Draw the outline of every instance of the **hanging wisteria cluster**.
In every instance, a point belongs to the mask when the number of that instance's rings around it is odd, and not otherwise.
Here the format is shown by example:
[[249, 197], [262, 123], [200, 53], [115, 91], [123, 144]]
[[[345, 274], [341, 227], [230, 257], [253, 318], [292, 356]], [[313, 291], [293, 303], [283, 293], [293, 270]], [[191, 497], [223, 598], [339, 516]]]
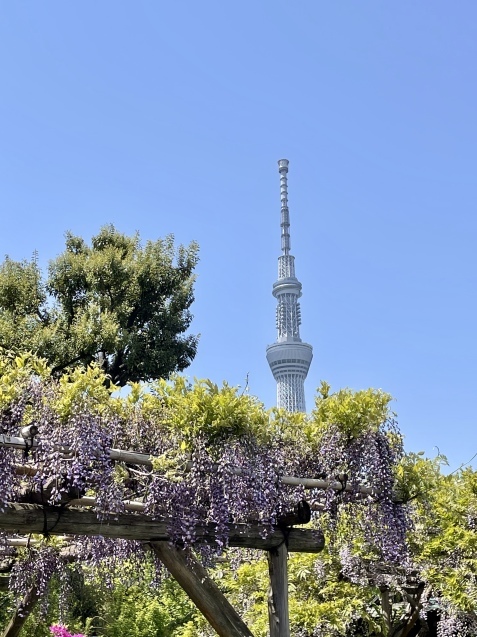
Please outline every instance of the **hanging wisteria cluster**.
[[[349, 436], [336, 425], [330, 425], [322, 438], [321, 453], [323, 475], [335, 477], [342, 485], [342, 490], [327, 490], [325, 494], [325, 508], [336, 520], [339, 513], [348, 512], [347, 523], [359, 537], [363, 536], [370, 551], [385, 562], [402, 564], [406, 556], [406, 533], [409, 526], [409, 522], [405, 507], [395, 501], [394, 475], [393, 471], [403, 452], [401, 438], [398, 434], [395, 422], [387, 419], [374, 431], [366, 430], [355, 436]], [[369, 496], [363, 496], [363, 487], [369, 489]]]

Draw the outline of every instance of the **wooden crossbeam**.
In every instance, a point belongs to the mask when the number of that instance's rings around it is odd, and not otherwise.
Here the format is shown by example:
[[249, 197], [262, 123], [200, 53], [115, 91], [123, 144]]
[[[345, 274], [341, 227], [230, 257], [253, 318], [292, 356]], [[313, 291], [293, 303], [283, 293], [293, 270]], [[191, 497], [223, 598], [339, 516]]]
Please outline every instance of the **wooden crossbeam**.
[[[121, 514], [104, 521], [99, 521], [95, 512], [71, 508], [53, 507], [20, 503], [9, 503], [0, 514], [0, 529], [13, 533], [43, 533], [55, 535], [70, 534], [92, 536], [100, 535], [104, 537], [143, 541], [170, 541], [168, 520], [154, 520], [146, 515]], [[249, 524], [229, 524], [229, 543], [230, 547], [252, 548], [264, 550], [271, 550], [281, 545], [284, 539], [282, 531], [276, 528], [264, 535], [264, 525], [256, 523]], [[293, 528], [286, 531], [289, 552], [317, 553], [324, 548], [324, 537], [321, 531], [313, 529]], [[215, 529], [213, 524], [196, 528], [197, 542], [213, 544], [215, 540]]]

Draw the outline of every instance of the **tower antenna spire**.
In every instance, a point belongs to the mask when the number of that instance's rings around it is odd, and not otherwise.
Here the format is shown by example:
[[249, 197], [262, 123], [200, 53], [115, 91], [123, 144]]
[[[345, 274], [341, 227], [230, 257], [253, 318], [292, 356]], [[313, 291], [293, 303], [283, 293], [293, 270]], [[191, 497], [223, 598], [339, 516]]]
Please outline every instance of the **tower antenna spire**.
[[281, 158], [278, 162], [280, 179], [281, 217], [281, 255], [278, 259], [278, 279], [273, 285], [272, 294], [277, 300], [276, 326], [277, 330], [277, 342], [267, 347], [267, 359], [272, 372], [277, 383], [277, 406], [292, 412], [298, 411], [302, 412], [306, 411], [305, 402], [304, 383], [313, 357], [312, 346], [303, 342], [300, 337], [301, 312], [298, 300], [301, 295], [302, 286], [295, 275], [295, 267], [294, 258], [290, 253], [290, 224], [288, 202], [288, 183], [287, 178], [289, 161]]
[[286, 159], [282, 159], [278, 161], [280, 177], [280, 187], [281, 209], [281, 231], [282, 245], [281, 245], [283, 254], [288, 255], [290, 251], [290, 227], [288, 203], [288, 182], [287, 177], [289, 161]]

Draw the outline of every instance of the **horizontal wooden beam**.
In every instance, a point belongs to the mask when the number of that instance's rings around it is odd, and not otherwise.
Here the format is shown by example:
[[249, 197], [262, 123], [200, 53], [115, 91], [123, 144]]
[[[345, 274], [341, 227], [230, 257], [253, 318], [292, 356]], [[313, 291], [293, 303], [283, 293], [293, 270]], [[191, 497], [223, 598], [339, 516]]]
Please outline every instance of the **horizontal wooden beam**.
[[[100, 535], [104, 537], [143, 541], [170, 541], [168, 520], [154, 520], [146, 515], [122, 514], [108, 520], [99, 521], [95, 512], [70, 508], [50, 507], [32, 504], [10, 503], [0, 514], [0, 528], [8, 532], [24, 534], [29, 533], [44, 533], [54, 535], [70, 534], [92, 536]], [[264, 526], [256, 523], [249, 524], [234, 524], [229, 526], [229, 543], [230, 547], [254, 548], [264, 550], [271, 550], [281, 545], [285, 540], [285, 536], [279, 528], [265, 535]], [[322, 550], [324, 545], [324, 537], [321, 531], [312, 529], [293, 528], [286, 530], [288, 550], [294, 552], [316, 553]], [[197, 542], [211, 543], [215, 542], [215, 532], [213, 524], [196, 529]]]
[[[84, 497], [70, 500], [69, 502], [69, 506], [80, 507], [96, 507], [96, 498], [88, 496]], [[130, 500], [124, 500], [123, 503], [125, 511], [144, 512], [147, 506], [143, 502]]]
[[20, 538], [16, 537], [17, 538], [10, 538], [6, 540], [6, 545], [10, 547], [21, 547], [34, 546], [40, 544], [40, 540], [34, 539], [35, 538], [24, 537]]

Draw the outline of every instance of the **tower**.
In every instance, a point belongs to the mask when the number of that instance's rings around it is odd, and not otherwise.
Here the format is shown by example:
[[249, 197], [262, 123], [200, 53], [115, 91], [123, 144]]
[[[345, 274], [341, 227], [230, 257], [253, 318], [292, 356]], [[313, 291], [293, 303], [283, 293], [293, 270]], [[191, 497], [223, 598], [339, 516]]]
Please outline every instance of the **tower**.
[[282, 253], [278, 260], [278, 279], [273, 285], [272, 294], [277, 300], [276, 324], [277, 328], [277, 341], [266, 349], [267, 360], [277, 384], [277, 406], [292, 412], [306, 412], [305, 402], [304, 384], [313, 356], [311, 345], [303, 342], [300, 337], [299, 327], [301, 323], [300, 306], [298, 300], [301, 295], [302, 286], [295, 275], [294, 257], [290, 253], [290, 227], [288, 203], [287, 175], [289, 162], [285, 158], [278, 162], [280, 177], [281, 215], [281, 247]]

